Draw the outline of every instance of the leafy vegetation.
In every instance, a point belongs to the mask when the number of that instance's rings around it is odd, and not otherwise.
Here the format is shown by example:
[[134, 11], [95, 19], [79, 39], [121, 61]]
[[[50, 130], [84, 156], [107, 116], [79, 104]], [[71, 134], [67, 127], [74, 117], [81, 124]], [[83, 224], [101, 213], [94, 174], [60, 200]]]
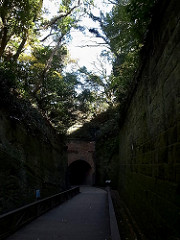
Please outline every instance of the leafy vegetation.
[[[110, 108], [105, 112], [100, 114], [88, 123], [84, 124], [82, 128], [71, 134], [72, 137], [78, 137], [96, 141], [96, 183], [100, 185], [105, 185], [105, 180], [112, 179], [111, 186], [115, 188], [117, 187], [117, 183], [119, 155], [118, 153], [119, 149], [119, 127], [120, 121], [124, 116], [123, 108], [130, 90], [133, 88], [133, 82], [139, 62], [139, 54], [143, 44], [148, 25], [151, 19], [151, 11], [156, 1], [131, 0], [129, 1], [113, 1], [114, 5], [111, 12], [105, 16], [101, 13], [101, 17], [91, 15], [92, 18], [100, 23], [103, 33], [99, 33], [96, 29], [91, 29], [91, 33], [103, 39], [107, 43], [110, 48], [110, 53], [113, 53], [112, 62], [113, 66], [113, 70], [110, 76], [95, 78], [97, 84], [103, 87], [104, 95], [108, 101], [109, 99], [105, 92], [112, 95]], [[106, 51], [105, 55], [109, 55]]]
[[[5, 83], [9, 88], [13, 88], [19, 98], [25, 99], [29, 99], [33, 105], [40, 110], [42, 114], [48, 118], [51, 122], [60, 132], [65, 131], [72, 123], [75, 117], [73, 113], [76, 109], [76, 95], [75, 88], [78, 82], [74, 74], [64, 73], [64, 68], [69, 60], [68, 53], [65, 43], [69, 40], [71, 28], [78, 28], [79, 10], [88, 11], [89, 6], [93, 2], [83, 1], [80, 5], [80, 1], [61, 1], [59, 8], [58, 15], [54, 16], [50, 19], [45, 19], [42, 10], [42, 0], [20, 0], [16, 1], [4, 0], [0, 2], [0, 65], [1, 81]], [[50, 38], [53, 44], [45, 43]]]
[[42, 0], [2, 0], [0, 7], [0, 16], [1, 14], [0, 23], [1, 28], [0, 33], [0, 57], [6, 60], [10, 60], [17, 61], [17, 60], [25, 45], [29, 40], [29, 43], [33, 41], [34, 30], [35, 31], [34, 27], [37, 22], [40, 15], [42, 4]]
[[[138, 55], [143, 43], [144, 35], [151, 18], [151, 10], [156, 0], [119, 0], [107, 1], [113, 5], [112, 11], [105, 16], [101, 11], [101, 16], [94, 16], [91, 11], [92, 1], [80, 1], [62, 0], [59, 6], [59, 10], [57, 16], [53, 16], [47, 20], [43, 11], [43, 0], [2, 0], [0, 4], [0, 71], [1, 81], [12, 90], [20, 98], [30, 100], [31, 104], [41, 111], [42, 114], [51, 121], [52, 125], [60, 132], [65, 132], [76, 120], [94, 117], [109, 107], [113, 107], [124, 101], [132, 84], [133, 77], [138, 65]], [[65, 72], [65, 67], [70, 60], [66, 44], [70, 38], [71, 29], [85, 30], [79, 23], [79, 19], [82, 14], [87, 14], [95, 21], [99, 21], [101, 28], [101, 33], [96, 29], [90, 28], [89, 32], [97, 37], [102, 39], [108, 46], [109, 50], [102, 53], [102, 61], [96, 71], [90, 71], [85, 67], [81, 68], [75, 72], [71, 73]], [[103, 66], [104, 59], [109, 59], [113, 65], [113, 70], [109, 76]], [[78, 87], [82, 88], [80, 92], [75, 91]]]
[[139, 53], [143, 45], [145, 36], [150, 22], [152, 14], [152, 10], [157, 0], [118, 0], [112, 1], [106, 1], [113, 4], [111, 12], [105, 15], [101, 12], [100, 18], [91, 14], [92, 19], [99, 22], [104, 35], [98, 33], [96, 29], [91, 29], [89, 30], [97, 36], [102, 38], [108, 44], [110, 49], [110, 53], [113, 54], [112, 61], [113, 66], [113, 70], [112, 74], [109, 78], [108, 87], [108, 91], [112, 91], [117, 103], [122, 103], [126, 99], [129, 90], [132, 86], [134, 77], [139, 63]]

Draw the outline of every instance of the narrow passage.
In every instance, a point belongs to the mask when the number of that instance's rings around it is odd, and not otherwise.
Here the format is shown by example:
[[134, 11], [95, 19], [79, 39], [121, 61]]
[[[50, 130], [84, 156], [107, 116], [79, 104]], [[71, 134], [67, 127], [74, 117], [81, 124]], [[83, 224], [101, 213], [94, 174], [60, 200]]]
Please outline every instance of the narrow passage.
[[93, 187], [81, 187], [81, 193], [76, 196], [70, 200], [64, 203], [58, 207], [41, 216], [8, 238], [8, 240], [110, 240], [110, 233], [109, 216], [108, 209], [107, 192], [101, 189]]

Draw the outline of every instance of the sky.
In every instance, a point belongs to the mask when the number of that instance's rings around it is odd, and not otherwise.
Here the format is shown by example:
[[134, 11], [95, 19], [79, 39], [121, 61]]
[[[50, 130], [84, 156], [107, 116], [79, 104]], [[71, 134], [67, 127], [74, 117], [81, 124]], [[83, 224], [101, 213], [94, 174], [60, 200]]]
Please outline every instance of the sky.
[[[86, 66], [88, 70], [95, 71], [96, 71], [96, 66], [98, 69], [99, 65], [99, 61], [102, 50], [107, 50], [107, 48], [103, 46], [94, 47], [92, 46], [85, 46], [88, 45], [97, 45], [96, 42], [103, 42], [103, 40], [99, 38], [95, 38], [92, 34], [88, 32], [88, 30], [87, 29], [86, 34], [81, 33], [79, 30], [72, 30], [71, 33], [72, 40], [67, 45], [70, 55], [72, 59], [77, 61], [79, 67]], [[50, 16], [56, 15], [58, 7], [58, 1], [56, 0], [44, 0], [44, 5], [48, 10], [51, 13]], [[101, 0], [95, 0], [95, 4], [97, 5], [97, 8], [93, 9], [93, 14], [95, 15], [99, 15], [99, 6], [101, 6], [101, 9], [104, 13], [110, 11], [112, 5], [104, 5]], [[88, 17], [84, 17], [82, 20], [81, 24], [86, 27], [89, 28], [99, 28], [99, 27], [98, 23], [94, 22], [90, 19]], [[104, 64], [108, 74], [110, 74], [112, 66], [108, 63], [104, 61]], [[67, 67], [67, 71], [71, 71], [74, 66], [75, 65], [70, 65]]]

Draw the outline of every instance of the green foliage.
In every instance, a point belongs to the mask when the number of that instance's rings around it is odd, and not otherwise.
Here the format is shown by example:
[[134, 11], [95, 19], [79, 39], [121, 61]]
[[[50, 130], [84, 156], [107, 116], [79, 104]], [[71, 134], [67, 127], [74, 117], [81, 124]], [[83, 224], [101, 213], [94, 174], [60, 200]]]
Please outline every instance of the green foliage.
[[[33, 105], [45, 116], [49, 119], [54, 127], [60, 132], [64, 132], [71, 125], [74, 120], [75, 116], [72, 112], [76, 111], [80, 100], [76, 95], [75, 89], [79, 82], [76, 74], [66, 73], [63, 70], [67, 62], [68, 54], [65, 44], [65, 40], [68, 41], [71, 28], [78, 28], [78, 11], [79, 3], [70, 0], [60, 2], [58, 15], [53, 17], [49, 20], [42, 18], [42, 0], [3, 0], [0, 4], [0, 24], [1, 28], [0, 33], [0, 65], [1, 81], [7, 86], [12, 89], [15, 94], [20, 98], [30, 100]], [[43, 43], [51, 36], [55, 46], [44, 46]], [[38, 38], [43, 30], [47, 31], [47, 36], [39, 42]], [[89, 8], [89, 3], [84, 0], [84, 7]], [[24, 52], [28, 47], [28, 51]]]
[[[121, 103], [115, 107], [117, 108], [109, 108], [106, 112], [101, 114], [85, 125], [79, 130], [71, 135], [74, 137], [90, 137], [90, 129], [95, 129], [96, 134], [95, 134], [97, 158], [96, 175], [96, 179], [98, 183], [103, 185], [107, 178], [112, 179], [112, 186], [117, 186], [116, 180], [117, 178], [119, 138], [118, 139], [119, 127], [119, 121], [120, 117], [123, 118], [123, 104], [127, 97], [130, 89], [132, 88], [134, 75], [135, 75], [139, 60], [139, 52], [143, 44], [144, 36], [151, 18], [151, 10], [155, 2], [156, 1], [136, 0], [132, 0], [128, 1], [115, 1], [112, 11], [101, 19], [93, 16], [93, 20], [99, 21], [106, 38], [104, 42], [108, 43], [113, 54], [113, 72], [104, 82], [105, 76], [103, 73], [99, 79], [104, 81], [102, 81], [106, 98], [106, 100], [111, 93], [115, 98], [116, 102]], [[100, 81], [93, 77], [94, 82], [100, 86], [101, 85]], [[94, 32], [95, 36], [101, 36], [97, 32], [91, 29], [91, 32]], [[108, 55], [105, 51], [104, 56]]]
[[82, 112], [87, 114], [88, 115], [92, 113], [94, 113], [94, 106], [93, 104], [96, 100], [95, 96], [93, 94], [89, 89], [86, 89], [84, 90], [78, 95], [77, 99], [79, 103], [78, 109]]
[[143, 41], [144, 35], [147, 30], [147, 27], [150, 22], [152, 15], [152, 9], [157, 1], [158, 0], [145, 0], [147, 1], [141, 0], [131, 0], [129, 5], [127, 7], [127, 12], [132, 23], [132, 31], [134, 34], [140, 45]]
[[133, 83], [133, 79], [139, 62], [139, 52], [143, 44], [144, 37], [151, 19], [152, 8], [157, 0], [127, 0], [129, 1], [116, 0], [112, 9], [112, 11], [105, 16], [101, 14], [103, 18], [100, 22], [103, 31], [106, 36], [106, 42], [108, 42], [111, 50], [114, 55], [113, 62], [113, 73], [111, 79], [110, 90], [113, 86], [115, 96], [117, 101], [121, 103], [127, 97], [129, 89], [130, 89]]
[[[16, 83], [15, 78], [14, 70], [14, 66], [8, 62], [2, 62], [4, 63], [0, 63], [0, 78], [1, 82], [2, 82], [8, 86], [10, 87], [15, 86]], [[8, 82], [7, 80], [8, 78]]]
[[[52, 123], [58, 129], [64, 131], [72, 124], [74, 120], [82, 115], [83, 117], [92, 117], [108, 107], [115, 105], [115, 101], [120, 102], [126, 98], [128, 90], [131, 85], [133, 76], [137, 67], [138, 61], [138, 54], [143, 42], [143, 37], [151, 16], [150, 11], [155, 1], [136, 0], [124, 1], [116, 0], [112, 11], [106, 16], [94, 17], [90, 11], [90, 5], [93, 5], [93, 1], [83, 1], [80, 7], [79, 1], [64, 0], [60, 2], [58, 14], [49, 20], [42, 18], [42, 0], [2, 0], [0, 4], [0, 24], [1, 28], [0, 33], [0, 67], [1, 79], [5, 84], [14, 89], [17, 95], [21, 98], [29, 99]], [[68, 59], [68, 54], [65, 44], [70, 38], [70, 32], [72, 28], [83, 30], [78, 24], [79, 16], [87, 12], [95, 21], [99, 21], [105, 36], [104, 36], [95, 29], [89, 31], [98, 37], [102, 37], [105, 42], [108, 43], [113, 54], [113, 72], [109, 77], [103, 65], [104, 58], [111, 60], [111, 55], [107, 51], [102, 53], [103, 61], [98, 65], [100, 66], [96, 73], [88, 70], [84, 67], [73, 73], [64, 73], [64, 68]], [[51, 46], [43, 45], [50, 36], [55, 45]], [[40, 42], [38, 39], [40, 33], [45, 30], [48, 34]], [[77, 94], [76, 89], [81, 89], [81, 92]], [[28, 48], [30, 52], [23, 53]]]
[[40, 13], [42, 5], [42, 0], [2, 0], [0, 6], [0, 23], [1, 27], [0, 34], [0, 58], [10, 59], [15, 58], [17, 59], [19, 55], [22, 51], [27, 40], [31, 32]]
[[48, 47], [39, 47], [35, 48], [32, 56], [25, 55], [20, 57], [19, 62], [16, 66], [16, 73], [19, 73], [16, 76], [16, 82], [19, 93], [22, 97], [26, 97], [31, 100], [31, 102], [37, 106], [41, 111], [44, 114], [50, 119], [52, 123], [59, 131], [63, 131], [67, 129], [71, 121], [71, 111], [73, 108], [73, 101], [75, 97], [74, 83], [68, 81], [68, 77], [62, 75], [63, 63], [63, 59], [66, 54], [66, 49], [62, 46], [53, 57], [51, 66], [44, 77], [44, 71], [46, 62], [51, 54], [52, 50]]

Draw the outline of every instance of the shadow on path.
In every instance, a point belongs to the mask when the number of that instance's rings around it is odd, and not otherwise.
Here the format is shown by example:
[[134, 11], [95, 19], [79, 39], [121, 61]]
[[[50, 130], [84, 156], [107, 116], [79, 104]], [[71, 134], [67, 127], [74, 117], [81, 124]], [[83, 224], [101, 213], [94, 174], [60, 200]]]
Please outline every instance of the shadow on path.
[[72, 199], [66, 202], [54, 209], [43, 215], [17, 232], [7, 239], [10, 240], [110, 240], [110, 235], [109, 216], [108, 209], [107, 192], [101, 189], [93, 187], [83, 186], [80, 189], [81, 193], [77, 195]]

